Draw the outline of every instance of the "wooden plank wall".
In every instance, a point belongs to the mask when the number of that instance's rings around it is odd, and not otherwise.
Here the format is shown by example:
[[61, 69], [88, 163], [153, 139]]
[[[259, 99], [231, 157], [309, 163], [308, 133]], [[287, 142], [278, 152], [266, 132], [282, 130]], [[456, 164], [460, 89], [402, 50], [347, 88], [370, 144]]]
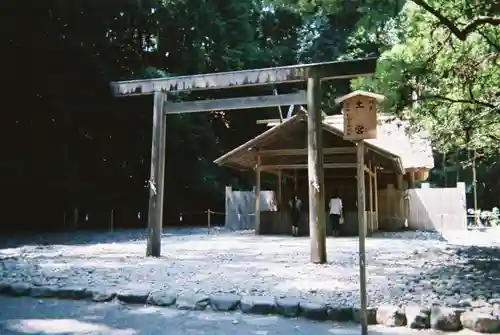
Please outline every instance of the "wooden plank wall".
[[[255, 193], [252, 191], [233, 191], [231, 187], [226, 187], [225, 212], [225, 228], [232, 230], [244, 230], [255, 229]], [[277, 211], [275, 191], [260, 191], [260, 211]]]
[[466, 229], [466, 216], [465, 183], [458, 183], [456, 188], [431, 188], [426, 184], [422, 184], [422, 188], [409, 190], [407, 195], [409, 207], [409, 213], [408, 222], [409, 228], [413, 229], [444, 232], [448, 230], [462, 230]]
[[388, 184], [386, 189], [378, 191], [379, 211], [379, 230], [388, 231], [395, 231], [403, 229], [405, 225], [405, 215], [404, 196], [405, 192], [394, 188], [393, 184]]
[[[261, 214], [261, 233], [266, 234], [289, 234], [291, 230], [288, 209], [288, 202], [291, 198], [293, 194], [293, 180], [288, 180], [283, 188], [283, 203], [280, 210], [285, 211], [282, 213], [278, 212], [277, 196], [275, 191], [261, 191], [261, 200], [260, 204]], [[235, 191], [230, 187], [226, 187], [226, 213], [225, 224], [226, 228], [233, 230], [246, 230], [255, 228], [255, 195], [253, 191]], [[328, 215], [328, 202], [336, 189], [343, 202], [345, 217], [345, 226], [341, 228], [345, 235], [353, 236], [358, 234], [357, 217], [357, 206], [356, 179], [352, 177], [348, 179], [327, 179], [325, 182], [325, 209]], [[308, 219], [307, 215], [308, 203], [307, 185], [302, 178], [298, 184], [298, 194], [304, 204], [303, 213], [300, 226], [300, 232], [309, 234]], [[375, 217], [375, 213], [369, 214], [368, 202], [368, 193], [366, 203], [367, 206], [366, 219], [368, 235], [377, 230]], [[370, 220], [370, 216], [374, 218], [373, 221]], [[329, 227], [329, 221], [326, 226]], [[369, 226], [371, 221], [373, 225]], [[366, 181], [368, 184], [368, 177]]]

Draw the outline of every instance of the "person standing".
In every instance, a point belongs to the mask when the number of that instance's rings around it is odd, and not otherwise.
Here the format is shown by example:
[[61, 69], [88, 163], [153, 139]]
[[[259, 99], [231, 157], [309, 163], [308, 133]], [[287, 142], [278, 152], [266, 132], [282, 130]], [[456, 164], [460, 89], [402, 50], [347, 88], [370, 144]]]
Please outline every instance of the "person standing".
[[343, 210], [342, 201], [340, 197], [338, 195], [336, 191], [331, 199], [330, 198], [329, 205], [329, 216], [331, 228], [333, 232], [333, 236], [338, 236], [339, 234], [340, 228], [340, 224], [343, 223]]
[[297, 195], [294, 194], [292, 198], [289, 202], [290, 211], [292, 224], [292, 235], [296, 237], [298, 236], [298, 232], [300, 219], [301, 208], [302, 206], [302, 202]]

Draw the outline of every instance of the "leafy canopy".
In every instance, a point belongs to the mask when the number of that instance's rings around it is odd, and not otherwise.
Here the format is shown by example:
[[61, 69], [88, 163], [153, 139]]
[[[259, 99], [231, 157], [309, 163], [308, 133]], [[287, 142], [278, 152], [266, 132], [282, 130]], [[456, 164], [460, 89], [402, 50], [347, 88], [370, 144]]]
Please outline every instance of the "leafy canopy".
[[[375, 78], [357, 80], [353, 83], [355, 87], [375, 90], [386, 95], [388, 99], [385, 104], [385, 110], [409, 118], [415, 127], [424, 127], [431, 130], [436, 148], [445, 153], [454, 147], [473, 149], [485, 152], [495, 151], [499, 141], [500, 102], [499, 89], [500, 67], [499, 61], [500, 29], [496, 28], [494, 16], [489, 22], [486, 18], [491, 9], [486, 6], [469, 9], [465, 6], [460, 6], [459, 1], [439, 1], [435, 0], [432, 7], [423, 1], [407, 2], [397, 19], [398, 24], [394, 29], [393, 35], [398, 37], [398, 41], [381, 55]], [[447, 17], [454, 17], [454, 23]]]

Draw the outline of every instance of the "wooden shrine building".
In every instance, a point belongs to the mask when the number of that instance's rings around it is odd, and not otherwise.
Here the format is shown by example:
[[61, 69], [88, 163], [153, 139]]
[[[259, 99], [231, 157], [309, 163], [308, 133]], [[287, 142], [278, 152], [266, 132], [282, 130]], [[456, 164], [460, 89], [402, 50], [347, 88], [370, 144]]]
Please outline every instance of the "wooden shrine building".
[[[288, 203], [295, 192], [305, 204], [301, 217], [299, 230], [302, 235], [309, 235], [308, 194], [307, 113], [304, 109], [284, 120], [262, 120], [258, 122], [270, 125], [268, 130], [215, 160], [216, 164], [242, 170], [256, 170], [256, 204], [260, 203], [261, 173], [276, 175], [275, 198], [277, 205], [273, 209], [256, 207], [256, 232], [260, 234], [291, 234], [291, 226]], [[366, 192], [365, 209], [367, 233], [383, 229], [392, 230], [404, 227], [409, 207], [405, 201], [405, 189], [415, 187], [415, 182], [427, 179], [429, 170], [434, 166], [431, 146], [427, 134], [423, 133], [408, 135], [405, 130], [406, 123], [379, 114], [377, 118], [377, 138], [364, 140], [365, 156], [365, 188]], [[356, 182], [356, 143], [344, 139], [343, 115], [328, 116], [324, 115], [321, 124], [322, 132], [325, 191], [325, 208], [328, 212], [328, 200], [336, 190], [343, 201], [345, 221], [341, 229], [341, 235], [358, 235], [357, 191]]]

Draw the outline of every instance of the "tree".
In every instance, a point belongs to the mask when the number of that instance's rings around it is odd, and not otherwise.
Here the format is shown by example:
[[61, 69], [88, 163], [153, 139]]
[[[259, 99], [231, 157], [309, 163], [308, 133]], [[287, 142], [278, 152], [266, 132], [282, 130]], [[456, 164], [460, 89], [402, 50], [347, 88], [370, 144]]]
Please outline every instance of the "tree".
[[[478, 32], [487, 39], [489, 34], [486, 34], [480, 29], [486, 26], [500, 26], [500, 4], [493, 2], [469, 1], [465, 2], [433, 0], [429, 1], [421, 0], [411, 0], [428, 13], [432, 15], [438, 20], [439, 24], [447, 28], [451, 34], [462, 41], [466, 41], [470, 34]], [[499, 45], [490, 39], [490, 43], [498, 48]]]
[[[462, 160], [455, 161], [458, 166], [454, 168], [457, 172], [464, 167], [471, 167], [472, 177], [474, 208], [477, 203], [477, 158], [498, 156], [498, 145], [500, 141], [500, 100], [498, 80], [500, 76], [500, 29], [496, 28], [500, 23], [498, 7], [490, 3], [477, 3], [454, 1], [431, 1], [415, 0], [406, 4], [399, 18], [399, 24], [397, 28], [399, 39], [389, 50], [382, 54], [375, 78], [355, 81], [354, 87], [370, 88], [384, 93], [388, 98], [385, 105], [386, 110], [411, 120], [414, 128], [424, 128], [431, 131], [434, 148], [445, 157], [448, 153], [457, 158], [462, 156]], [[442, 170], [446, 181], [447, 169], [445, 164]], [[485, 163], [493, 160], [483, 159]], [[467, 155], [459, 154], [465, 151]]]
[[[3, 48], [3, 79], [9, 85], [1, 92], [4, 108], [2, 127], [4, 154], [1, 180], [7, 215], [17, 222], [39, 223], [41, 217], [55, 227], [62, 227], [64, 210], [69, 224], [74, 207], [91, 212], [90, 217], [96, 217], [99, 206], [108, 212], [97, 225], [105, 226], [111, 208], [117, 208], [117, 222], [134, 222], [138, 210], [144, 212], [147, 202], [147, 189], [143, 186], [149, 175], [149, 165], [151, 126], [151, 99], [142, 97], [126, 99], [112, 98], [108, 83], [115, 80], [233, 70], [294, 63], [297, 58], [295, 50], [301, 17], [288, 10], [264, 11], [260, 3], [248, 0], [202, 1], [167, 1], [73, 2], [70, 6], [58, 0], [29, 3], [10, 0], [2, 2], [0, 14], [3, 33], [0, 41]], [[260, 113], [206, 114], [168, 117], [168, 169], [166, 181], [170, 197], [166, 201], [166, 222], [178, 221], [178, 213], [184, 203], [193, 211], [223, 204], [224, 185], [231, 183], [234, 176], [245, 180], [250, 179], [233, 171], [216, 168], [211, 161], [221, 153], [235, 147], [256, 134], [263, 127], [255, 125], [256, 118], [277, 113], [275, 109]], [[232, 92], [214, 94], [245, 94], [250, 92]]]
[[[500, 42], [500, 34], [498, 29], [477, 23], [460, 28], [452, 24], [434, 9], [432, 14], [424, 8], [408, 3], [401, 14], [399, 32], [400, 36], [399, 41], [389, 50], [382, 54], [375, 78], [355, 81], [354, 87], [368, 87], [384, 93], [389, 98], [385, 106], [388, 111], [401, 114], [413, 121], [414, 125], [431, 129], [435, 147], [442, 151], [447, 151], [456, 146], [476, 150], [483, 153], [492, 152], [500, 140], [498, 127], [500, 100], [497, 79], [500, 74], [498, 46]], [[462, 9], [462, 14], [466, 17], [466, 9]], [[480, 19], [471, 22], [488, 22]], [[446, 6], [443, 10], [451, 8]]]

